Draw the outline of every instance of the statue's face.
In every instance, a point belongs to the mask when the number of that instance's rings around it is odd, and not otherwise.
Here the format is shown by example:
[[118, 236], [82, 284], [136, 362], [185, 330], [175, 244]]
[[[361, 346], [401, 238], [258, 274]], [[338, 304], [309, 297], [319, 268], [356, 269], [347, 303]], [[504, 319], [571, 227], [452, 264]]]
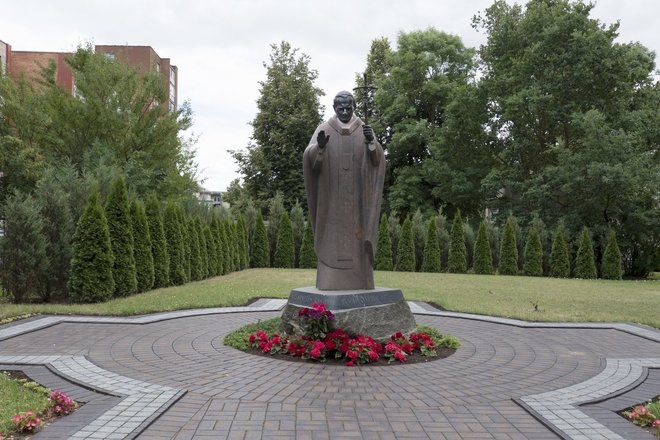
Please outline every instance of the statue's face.
[[333, 107], [339, 120], [344, 123], [347, 123], [351, 120], [354, 110], [353, 104], [351, 99], [347, 97], [338, 97], [335, 102]]

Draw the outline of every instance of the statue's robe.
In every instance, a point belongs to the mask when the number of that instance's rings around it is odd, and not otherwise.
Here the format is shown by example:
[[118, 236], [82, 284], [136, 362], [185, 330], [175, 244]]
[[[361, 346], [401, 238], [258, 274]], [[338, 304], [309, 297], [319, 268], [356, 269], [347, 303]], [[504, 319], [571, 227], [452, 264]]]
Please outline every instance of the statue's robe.
[[[323, 290], [353, 290], [374, 288], [373, 272], [376, 240], [385, 172], [385, 160], [382, 146], [375, 140], [368, 144], [363, 133], [363, 122], [355, 116], [345, 125], [335, 115], [316, 129], [303, 157], [303, 167], [310, 217], [314, 234], [315, 249], [318, 260], [316, 288]], [[330, 136], [327, 145], [321, 150], [317, 144], [317, 135], [322, 130]]]

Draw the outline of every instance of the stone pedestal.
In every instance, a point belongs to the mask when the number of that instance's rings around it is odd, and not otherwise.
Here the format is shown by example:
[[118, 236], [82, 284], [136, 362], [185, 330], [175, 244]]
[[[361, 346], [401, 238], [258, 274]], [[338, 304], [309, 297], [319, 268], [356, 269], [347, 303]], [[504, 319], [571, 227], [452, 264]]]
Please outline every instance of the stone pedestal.
[[288, 335], [297, 335], [303, 333], [303, 322], [298, 315], [300, 308], [311, 307], [313, 303], [323, 303], [335, 314], [334, 328], [341, 328], [348, 333], [369, 336], [380, 342], [388, 340], [393, 333], [400, 331], [407, 334], [415, 331], [416, 325], [410, 309], [403, 296], [401, 290], [379, 287], [372, 290], [340, 290], [336, 291], [320, 290], [315, 287], [303, 287], [292, 290], [282, 316], [282, 331]]

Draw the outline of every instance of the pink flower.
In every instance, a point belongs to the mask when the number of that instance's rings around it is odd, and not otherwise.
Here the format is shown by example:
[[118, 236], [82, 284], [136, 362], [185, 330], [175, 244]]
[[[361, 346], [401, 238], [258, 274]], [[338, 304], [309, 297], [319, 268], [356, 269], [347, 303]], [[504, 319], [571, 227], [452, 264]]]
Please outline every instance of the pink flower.
[[660, 419], [656, 419], [656, 421], [655, 419], [651, 425], [651, 427], [656, 428], [660, 428]]
[[315, 348], [310, 351], [310, 357], [315, 358], [313, 359], [318, 359], [321, 355], [321, 353], [319, 349], [318, 349]]
[[349, 361], [345, 364], [347, 365], [345, 366], [352, 367], [355, 365], [353, 361]]
[[372, 362], [378, 360], [379, 356], [374, 350], [371, 350], [368, 354], [369, 357]]

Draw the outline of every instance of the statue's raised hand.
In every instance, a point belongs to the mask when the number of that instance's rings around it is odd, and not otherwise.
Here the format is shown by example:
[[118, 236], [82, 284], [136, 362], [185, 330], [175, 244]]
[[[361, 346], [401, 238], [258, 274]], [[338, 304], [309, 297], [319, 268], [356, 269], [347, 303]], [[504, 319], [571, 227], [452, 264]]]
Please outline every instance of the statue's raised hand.
[[325, 132], [326, 131], [322, 130], [318, 133], [317, 138], [317, 142], [318, 148], [322, 150], [327, 144], [329, 140], [330, 135], [325, 135]]
[[375, 138], [373, 130], [369, 125], [363, 125], [363, 133], [367, 143], [371, 143], [374, 139]]

